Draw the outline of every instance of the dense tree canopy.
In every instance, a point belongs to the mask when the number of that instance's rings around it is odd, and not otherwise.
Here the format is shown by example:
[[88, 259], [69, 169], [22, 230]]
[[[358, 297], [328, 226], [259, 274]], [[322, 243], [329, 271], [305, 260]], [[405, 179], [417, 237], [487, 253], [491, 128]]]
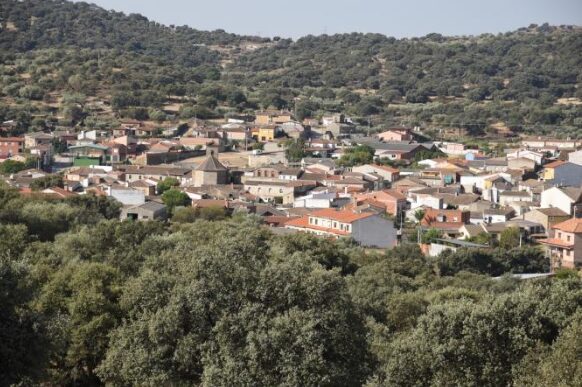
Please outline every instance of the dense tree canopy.
[[555, 278], [526, 282], [504, 278], [493, 281], [488, 275], [548, 270], [543, 255], [537, 249], [461, 250], [432, 259], [424, 256], [416, 244], [406, 244], [385, 252], [366, 252], [348, 240], [332, 241], [305, 234], [276, 236], [255, 217], [242, 214], [204, 213], [188, 207], [175, 213], [172, 223], [117, 221], [120, 206], [106, 198], [87, 196], [58, 201], [41, 196], [20, 197], [15, 190], [0, 186], [0, 338], [0, 379], [9, 383], [65, 385], [129, 385], [138, 384], [213, 385], [381, 385], [508, 385], [514, 383], [542, 385], [564, 379], [575, 382], [580, 369], [576, 346], [582, 302], [582, 281], [575, 271], [562, 271]]

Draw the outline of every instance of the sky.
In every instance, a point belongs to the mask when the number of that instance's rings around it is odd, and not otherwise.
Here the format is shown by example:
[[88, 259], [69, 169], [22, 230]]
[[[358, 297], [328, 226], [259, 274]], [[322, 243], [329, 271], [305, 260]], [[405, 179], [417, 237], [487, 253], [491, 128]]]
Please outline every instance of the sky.
[[277, 36], [294, 39], [309, 34], [318, 35], [351, 32], [375, 32], [399, 38], [421, 36], [434, 32], [446, 35], [470, 35], [511, 31], [534, 23], [539, 24], [546, 22], [552, 25], [582, 25], [582, 0], [294, 0], [290, 1], [262, 0], [87, 0], [104, 8], [130, 13], [138, 13], [163, 24], [185, 25], [202, 30], [223, 29], [232, 33], [270, 37]]

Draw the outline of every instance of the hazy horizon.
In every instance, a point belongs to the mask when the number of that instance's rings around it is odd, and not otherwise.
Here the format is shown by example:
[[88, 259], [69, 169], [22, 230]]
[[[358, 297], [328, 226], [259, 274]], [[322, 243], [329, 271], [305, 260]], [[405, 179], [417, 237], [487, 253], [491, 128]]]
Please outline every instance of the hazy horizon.
[[353, 32], [378, 33], [399, 38], [421, 36], [431, 33], [439, 33], [445, 35], [478, 35], [484, 33], [497, 33], [510, 31], [533, 24], [570, 25], [582, 25], [582, 1], [576, 0], [516, 0], [512, 1], [494, 0], [483, 2], [464, 0], [450, 0], [445, 3], [428, 0], [419, 0], [407, 3], [392, 1], [364, 0], [358, 2], [343, 0], [323, 0], [318, 2], [303, 0], [297, 0], [285, 8], [264, 0], [250, 0], [244, 3], [219, 0], [208, 2], [177, 0], [167, 0], [162, 3], [154, 0], [93, 0], [87, 2], [96, 4], [104, 8], [129, 13], [138, 13], [166, 25], [187, 25], [198, 30], [211, 30], [222, 29], [231, 33], [269, 37], [277, 36], [296, 39], [302, 36]]

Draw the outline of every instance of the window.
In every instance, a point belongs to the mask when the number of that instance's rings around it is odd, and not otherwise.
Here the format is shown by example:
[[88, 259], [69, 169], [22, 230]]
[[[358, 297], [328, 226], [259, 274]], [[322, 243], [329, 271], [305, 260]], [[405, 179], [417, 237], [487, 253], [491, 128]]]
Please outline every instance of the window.
[[558, 232], [558, 238], [562, 239], [560, 238], [562, 238], [562, 233], [560, 232]]
[[567, 235], [567, 242], [570, 242], [571, 238], [571, 236], [569, 235]]
[[337, 222], [333, 222], [333, 228], [337, 228]]

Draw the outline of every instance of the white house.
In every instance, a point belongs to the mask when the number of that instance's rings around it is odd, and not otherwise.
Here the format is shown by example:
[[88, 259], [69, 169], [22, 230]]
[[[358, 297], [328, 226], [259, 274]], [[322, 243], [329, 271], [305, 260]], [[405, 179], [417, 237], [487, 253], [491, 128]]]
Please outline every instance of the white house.
[[541, 208], [558, 208], [568, 214], [573, 215], [575, 205], [582, 202], [582, 189], [577, 187], [554, 187], [544, 190], [541, 194]]
[[521, 149], [507, 154], [507, 160], [513, 160], [523, 158], [528, 159], [534, 161], [536, 165], [540, 165], [543, 163], [544, 155], [543, 153], [525, 149]]

